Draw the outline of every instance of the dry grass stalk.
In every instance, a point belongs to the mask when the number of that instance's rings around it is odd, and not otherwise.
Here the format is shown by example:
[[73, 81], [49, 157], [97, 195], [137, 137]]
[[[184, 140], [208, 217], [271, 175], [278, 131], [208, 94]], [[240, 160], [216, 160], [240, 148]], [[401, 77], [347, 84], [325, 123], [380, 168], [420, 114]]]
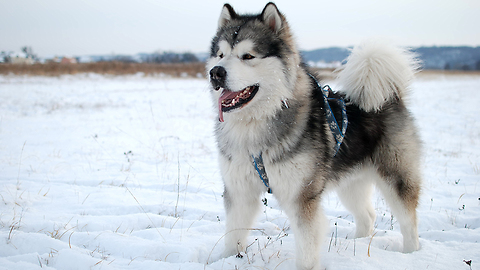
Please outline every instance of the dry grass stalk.
[[6, 64], [0, 64], [0, 74], [30, 75], [37, 76], [57, 76], [69, 74], [88, 73], [93, 73], [109, 75], [121, 75], [134, 74], [142, 72], [146, 75], [164, 74], [173, 77], [194, 77], [205, 76], [205, 64], [200, 62], [198, 63], [180, 63], [164, 64], [142, 63], [105, 62], [100, 62], [96, 63], [63, 64], [59, 63], [36, 64], [30, 65]]

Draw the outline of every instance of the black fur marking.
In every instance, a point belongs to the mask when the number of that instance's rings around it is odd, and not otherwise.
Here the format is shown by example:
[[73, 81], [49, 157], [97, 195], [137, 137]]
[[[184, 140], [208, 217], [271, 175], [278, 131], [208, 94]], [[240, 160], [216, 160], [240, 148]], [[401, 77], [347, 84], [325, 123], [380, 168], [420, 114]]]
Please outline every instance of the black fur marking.
[[360, 109], [355, 105], [347, 105], [347, 113], [349, 121], [349, 125], [343, 142], [333, 164], [335, 170], [340, 170], [343, 168], [350, 168], [356, 164], [363, 161], [368, 157], [371, 157], [378, 144], [379, 140], [383, 137], [384, 123], [380, 116], [382, 113], [368, 113]]
[[291, 50], [287, 44], [275, 33], [266, 25], [264, 24], [262, 14], [258, 15], [238, 15], [229, 22], [223, 27], [219, 28], [216, 35], [212, 40], [210, 55], [210, 57], [216, 57], [219, 49], [218, 44], [219, 40], [224, 40], [228, 42], [232, 48], [238, 43], [243, 40], [252, 40], [256, 46], [256, 51], [262, 53], [264, 58], [269, 57], [277, 57], [281, 59], [284, 58], [281, 56], [291, 53]]
[[390, 145], [395, 144], [387, 139], [398, 136], [395, 134], [403, 132], [411, 119], [408, 111], [401, 100], [395, 100], [384, 105], [382, 109], [378, 112], [365, 112], [355, 105], [347, 105], [347, 111], [349, 120], [349, 124], [345, 138], [339, 151], [332, 164], [334, 172], [343, 172], [351, 168], [364, 162], [372, 162], [378, 166], [380, 173], [387, 177], [393, 177], [390, 175], [385, 175], [386, 172], [396, 171], [396, 169], [386, 165], [383, 160], [376, 160], [375, 153], [381, 151], [380, 158], [386, 159], [395, 160], [396, 156], [387, 156], [393, 153], [387, 153], [381, 150], [383, 144]]
[[[333, 144], [330, 143], [328, 135], [327, 135], [329, 131], [327, 125], [326, 114], [325, 116], [324, 98], [322, 90], [315, 79], [311, 77], [311, 89], [313, 89], [312, 94], [312, 112], [311, 112], [308, 124], [308, 129], [311, 137], [311, 141], [315, 142], [315, 145], [324, 147], [321, 149], [316, 149], [319, 154], [320, 160], [318, 161], [325, 165], [330, 164], [330, 160], [334, 153]], [[335, 117], [338, 117], [337, 110], [334, 110]]]

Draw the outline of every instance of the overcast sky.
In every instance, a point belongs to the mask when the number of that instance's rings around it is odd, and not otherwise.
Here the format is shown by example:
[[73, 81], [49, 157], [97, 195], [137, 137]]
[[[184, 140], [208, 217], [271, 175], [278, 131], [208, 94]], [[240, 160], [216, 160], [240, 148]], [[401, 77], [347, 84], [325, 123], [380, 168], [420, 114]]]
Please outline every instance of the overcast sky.
[[[216, 30], [217, 22], [224, 0], [85, 0], [78, 1], [66, 0], [0, 0], [0, 51], [20, 51], [21, 46], [31, 46], [34, 52], [41, 56], [65, 55], [74, 56], [94, 54], [135, 54], [141, 52], [168, 51], [183, 52], [208, 52], [210, 41]], [[276, 0], [277, 6], [287, 17], [300, 48], [307, 50], [335, 46], [349, 46], [357, 44], [370, 37], [382, 37], [400, 46], [464, 45], [473, 46], [480, 46], [480, 0], [313, 0], [309, 1], [293, 0]], [[262, 10], [267, 1], [249, 0], [233, 0], [228, 2], [240, 13], [246, 12], [256, 13]]]

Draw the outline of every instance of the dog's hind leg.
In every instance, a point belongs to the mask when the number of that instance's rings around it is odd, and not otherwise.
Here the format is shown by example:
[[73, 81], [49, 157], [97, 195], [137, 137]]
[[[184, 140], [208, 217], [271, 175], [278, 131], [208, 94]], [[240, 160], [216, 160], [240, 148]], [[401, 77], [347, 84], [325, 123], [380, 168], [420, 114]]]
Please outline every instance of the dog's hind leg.
[[360, 173], [360, 177], [347, 181], [337, 188], [337, 193], [342, 203], [348, 211], [352, 213], [354, 217], [356, 228], [355, 238], [359, 238], [369, 236], [373, 232], [376, 215], [371, 202], [373, 187], [371, 176], [366, 173]]
[[412, 165], [401, 167], [401, 161], [393, 168], [391, 167], [387, 169], [383, 166], [380, 167], [379, 172], [381, 176], [381, 180], [377, 182], [377, 186], [383, 194], [394, 215], [397, 219], [400, 225], [401, 232], [403, 236], [403, 252], [407, 253], [415, 251], [419, 249], [419, 244], [417, 222], [417, 215], [416, 210], [418, 203], [420, 192], [420, 174], [417, 166]]
[[414, 181], [399, 176], [394, 178], [390, 177], [386, 178], [385, 181], [379, 181], [377, 186], [381, 191], [391, 209], [393, 214], [397, 219], [400, 225], [401, 232], [403, 236], [403, 252], [407, 253], [415, 251], [419, 249], [416, 208], [418, 203], [420, 188], [416, 181]]

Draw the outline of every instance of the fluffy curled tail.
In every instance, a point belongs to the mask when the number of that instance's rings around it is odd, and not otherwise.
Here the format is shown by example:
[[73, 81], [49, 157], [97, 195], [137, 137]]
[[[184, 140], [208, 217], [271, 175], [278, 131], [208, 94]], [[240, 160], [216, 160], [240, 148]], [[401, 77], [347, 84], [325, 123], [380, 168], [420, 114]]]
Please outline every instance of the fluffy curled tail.
[[365, 111], [379, 111], [385, 103], [397, 98], [402, 99], [404, 96], [415, 73], [419, 68], [419, 63], [414, 54], [406, 50], [382, 43], [378, 42], [369, 42], [354, 48], [347, 59], [347, 63], [341, 67], [337, 76], [341, 89], [345, 93], [347, 98]]

